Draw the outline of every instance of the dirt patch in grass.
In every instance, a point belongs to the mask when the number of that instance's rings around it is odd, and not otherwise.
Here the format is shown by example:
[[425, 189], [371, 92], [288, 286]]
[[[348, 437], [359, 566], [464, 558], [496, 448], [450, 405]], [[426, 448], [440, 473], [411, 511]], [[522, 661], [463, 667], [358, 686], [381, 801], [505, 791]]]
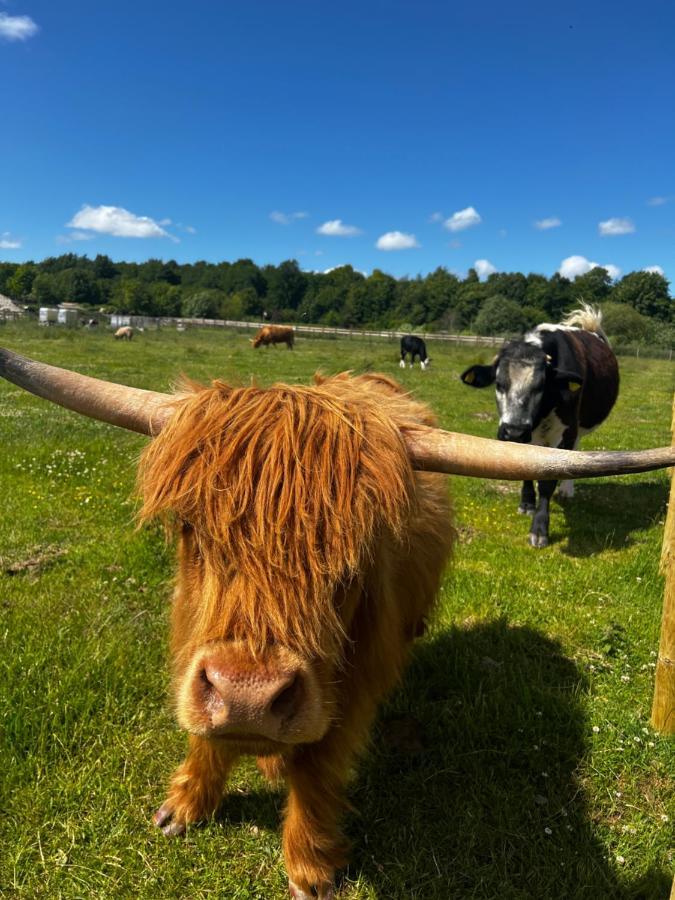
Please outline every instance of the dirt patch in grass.
[[66, 554], [66, 549], [52, 546], [34, 548], [31, 552], [31, 555], [23, 559], [11, 562], [4, 558], [0, 557], [0, 569], [6, 574], [12, 576], [26, 574], [35, 574], [45, 569], [52, 564], [59, 558]]

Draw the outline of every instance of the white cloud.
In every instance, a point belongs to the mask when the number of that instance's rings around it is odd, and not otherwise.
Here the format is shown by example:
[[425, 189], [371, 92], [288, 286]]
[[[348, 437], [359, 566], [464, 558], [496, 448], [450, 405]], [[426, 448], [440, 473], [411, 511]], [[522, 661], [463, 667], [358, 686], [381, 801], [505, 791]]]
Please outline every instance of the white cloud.
[[291, 213], [286, 213], [279, 211], [274, 211], [270, 213], [269, 218], [278, 224], [285, 225], [291, 225], [294, 221], [305, 218], [309, 215], [304, 211], [299, 211]]
[[92, 207], [85, 204], [80, 211], [67, 223], [67, 227], [86, 230], [118, 237], [149, 238], [168, 237], [176, 242], [178, 239], [167, 233], [158, 222], [147, 216], [138, 216], [121, 207], [105, 206]]
[[547, 230], [561, 226], [562, 224], [561, 220], [557, 217], [549, 217], [539, 220], [535, 221], [534, 227], [539, 230]]
[[611, 218], [598, 224], [598, 229], [601, 236], [614, 236], [627, 234], [635, 232], [635, 227], [632, 221], [627, 218]]
[[408, 234], [397, 231], [393, 231], [384, 234], [379, 237], [376, 243], [376, 248], [385, 251], [391, 251], [415, 248], [420, 246], [413, 234]]
[[358, 227], [344, 224], [340, 219], [326, 221], [316, 229], [317, 233], [326, 236], [334, 236], [347, 237], [361, 234], [361, 230]]
[[590, 271], [594, 268], [599, 266], [605, 269], [612, 280], [616, 280], [621, 274], [621, 269], [613, 264], [602, 264], [591, 261], [584, 257], [579, 255], [574, 255], [564, 259], [561, 263], [558, 271], [561, 276], [571, 280]]
[[664, 205], [667, 203], [669, 198], [662, 196], [656, 196], [651, 198], [647, 201], [647, 205], [654, 207]]
[[11, 232], [5, 232], [0, 235], [0, 249], [18, 249], [22, 247], [22, 243], [20, 239], [12, 237]]
[[653, 265], [644, 268], [643, 271], [649, 273], [653, 273], [658, 274], [665, 277], [665, 273], [662, 267], [658, 265]]
[[5, 13], [0, 12], [0, 38], [12, 41], [24, 41], [36, 34], [39, 29], [36, 23], [28, 16], [11, 16]]
[[479, 259], [474, 262], [474, 267], [480, 279], [489, 277], [488, 276], [497, 272], [497, 268], [487, 259]]
[[471, 206], [456, 212], [444, 222], [444, 227], [453, 232], [461, 231], [479, 224], [482, 220], [480, 214]]

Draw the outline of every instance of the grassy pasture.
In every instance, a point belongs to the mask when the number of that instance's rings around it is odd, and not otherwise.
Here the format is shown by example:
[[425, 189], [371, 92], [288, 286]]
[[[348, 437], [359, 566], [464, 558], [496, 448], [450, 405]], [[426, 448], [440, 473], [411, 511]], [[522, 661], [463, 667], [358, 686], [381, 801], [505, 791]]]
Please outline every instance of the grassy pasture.
[[[432, 630], [418, 645], [407, 678], [380, 716], [371, 750], [360, 766], [351, 791], [357, 812], [347, 824], [355, 849], [339, 896], [353, 900], [480, 898], [667, 898], [673, 867], [673, 744], [650, 731], [649, 718], [663, 586], [657, 568], [669, 485], [665, 472], [578, 484], [575, 499], [553, 505], [550, 549], [535, 552], [527, 544], [528, 520], [516, 514], [518, 485], [450, 478], [460, 539]], [[250, 762], [237, 769], [221, 811], [207, 827], [191, 829], [185, 840], [168, 841], [149, 824], [171, 771], [181, 759], [185, 742], [171, 718], [166, 658], [172, 555], [158, 529], [134, 530], [134, 462], [145, 439], [58, 409], [0, 382], [0, 896], [30, 898], [213, 898], [271, 900], [287, 896], [278, 828], [283, 796], [268, 789]], [[297, 339], [296, 349], [252, 350], [246, 336], [206, 330], [139, 334], [131, 344], [113, 341], [108, 333], [76, 333], [16, 324], [0, 329], [0, 344], [45, 361], [137, 386], [164, 390], [181, 371], [198, 380], [305, 382], [315, 372], [380, 370], [394, 375], [435, 408], [443, 427], [489, 436], [495, 433], [494, 395], [462, 387], [456, 374], [483, 353], [431, 342], [432, 370], [399, 371], [397, 345], [383, 341]], [[608, 423], [585, 441], [586, 448], [637, 448], [668, 444], [674, 370], [669, 362], [625, 358], [619, 402]]]

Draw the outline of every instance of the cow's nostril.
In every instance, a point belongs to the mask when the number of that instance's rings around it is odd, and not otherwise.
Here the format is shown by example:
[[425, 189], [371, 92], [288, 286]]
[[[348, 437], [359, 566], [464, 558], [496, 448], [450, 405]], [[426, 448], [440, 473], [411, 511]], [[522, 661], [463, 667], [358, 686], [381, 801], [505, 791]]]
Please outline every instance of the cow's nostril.
[[303, 691], [302, 682], [300, 676], [296, 674], [290, 683], [281, 688], [270, 705], [270, 710], [275, 717], [286, 719], [291, 718], [297, 711], [301, 703]]
[[224, 702], [220, 692], [216, 684], [208, 676], [206, 669], [201, 669], [199, 673], [199, 682], [201, 694], [203, 702], [211, 708], [223, 706]]

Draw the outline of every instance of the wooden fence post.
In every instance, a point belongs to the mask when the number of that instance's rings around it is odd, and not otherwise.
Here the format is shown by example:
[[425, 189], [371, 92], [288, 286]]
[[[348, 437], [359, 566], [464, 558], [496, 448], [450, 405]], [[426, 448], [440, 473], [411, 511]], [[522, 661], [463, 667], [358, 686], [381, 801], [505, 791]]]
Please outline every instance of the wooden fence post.
[[[651, 721], [652, 727], [665, 734], [675, 734], [675, 468], [671, 472], [671, 486], [665, 526], [661, 560], [661, 570], [665, 577], [664, 599], [659, 651], [655, 673], [655, 682]], [[673, 444], [675, 447], [675, 399], [674, 397], [672, 426]]]

